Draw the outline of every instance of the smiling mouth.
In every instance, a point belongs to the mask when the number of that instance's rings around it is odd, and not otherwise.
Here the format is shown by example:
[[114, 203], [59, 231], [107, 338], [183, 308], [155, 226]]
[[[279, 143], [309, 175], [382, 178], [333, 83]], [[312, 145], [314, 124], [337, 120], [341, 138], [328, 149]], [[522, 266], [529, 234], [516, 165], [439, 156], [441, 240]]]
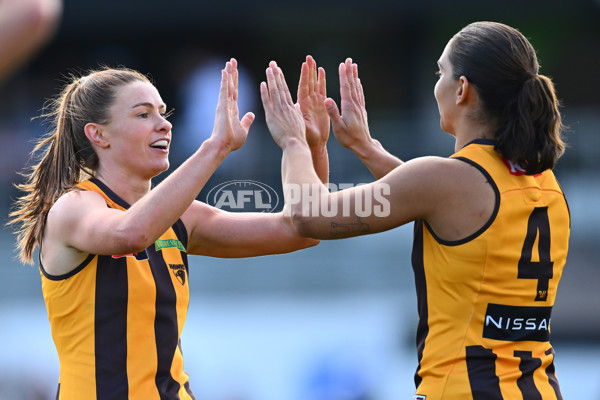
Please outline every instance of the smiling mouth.
[[150, 147], [163, 150], [168, 150], [168, 146], [169, 144], [167, 140], [160, 140], [150, 145]]

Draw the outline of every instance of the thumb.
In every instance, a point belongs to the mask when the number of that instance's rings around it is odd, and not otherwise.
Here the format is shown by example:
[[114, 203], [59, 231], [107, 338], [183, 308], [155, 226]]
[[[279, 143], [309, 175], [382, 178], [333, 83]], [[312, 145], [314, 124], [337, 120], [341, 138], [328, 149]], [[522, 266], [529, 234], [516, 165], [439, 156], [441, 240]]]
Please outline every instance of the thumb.
[[337, 105], [333, 99], [327, 98], [324, 102], [327, 112], [332, 122], [332, 126], [334, 130], [341, 125], [345, 125], [341, 116]]
[[249, 112], [245, 114], [241, 120], [240, 124], [247, 130], [249, 130], [250, 127], [255, 119], [255, 115], [251, 112]]

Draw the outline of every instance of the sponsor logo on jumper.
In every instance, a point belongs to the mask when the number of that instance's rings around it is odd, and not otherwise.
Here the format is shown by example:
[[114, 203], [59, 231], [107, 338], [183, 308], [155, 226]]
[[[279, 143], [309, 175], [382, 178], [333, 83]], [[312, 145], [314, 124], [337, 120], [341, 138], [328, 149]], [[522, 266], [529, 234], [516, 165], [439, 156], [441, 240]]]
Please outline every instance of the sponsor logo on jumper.
[[169, 264], [169, 267], [173, 273], [176, 279], [183, 285], [185, 284], [186, 278], [186, 269], [184, 264]]
[[235, 180], [222, 183], [211, 189], [208, 193], [206, 202], [215, 207], [223, 210], [237, 212], [273, 212], [279, 204], [279, 197], [276, 191], [268, 185], [257, 181], [249, 180]]
[[175, 239], [158, 239], [155, 243], [155, 251], [159, 251], [166, 248], [176, 248], [182, 252], [186, 252], [186, 250], [183, 245], [179, 240]]
[[414, 395], [413, 400], [426, 400], [426, 395]]
[[552, 307], [532, 307], [510, 306], [494, 304], [488, 304], [484, 322], [483, 337], [491, 339], [506, 341], [533, 341], [544, 342], [549, 340], [550, 336], [550, 328]]
[[112, 255], [112, 256], [113, 259], [117, 259], [125, 257], [134, 257], [138, 260], [142, 261], [144, 260], [148, 260], [148, 257], [145, 249], [143, 251], [135, 253], [131, 253], [122, 255]]

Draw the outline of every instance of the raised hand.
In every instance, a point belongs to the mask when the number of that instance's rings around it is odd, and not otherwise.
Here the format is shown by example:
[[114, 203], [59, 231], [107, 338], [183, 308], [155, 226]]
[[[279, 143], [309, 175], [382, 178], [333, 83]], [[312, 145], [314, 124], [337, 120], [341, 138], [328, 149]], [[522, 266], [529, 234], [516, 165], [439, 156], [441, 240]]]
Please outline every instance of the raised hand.
[[221, 83], [212, 138], [221, 141], [230, 151], [234, 151], [238, 149], [242, 146], [246, 139], [249, 129], [255, 118], [254, 113], [248, 112], [239, 120], [238, 97], [238, 80], [237, 61], [232, 58], [226, 65], [222, 73]]
[[339, 143], [348, 148], [354, 149], [358, 146], [363, 145], [371, 140], [369, 129], [363, 89], [358, 74], [358, 69], [357, 64], [352, 63], [352, 59], [348, 58], [345, 62], [340, 64], [339, 69], [339, 73], [342, 113], [340, 114], [339, 110], [334, 100], [330, 98], [326, 99], [325, 104], [328, 113], [331, 119], [334, 134]]
[[302, 114], [293, 102], [283, 73], [274, 61], [271, 61], [266, 71], [267, 82], [261, 82], [260, 89], [262, 102], [265, 112], [266, 122], [270, 132], [275, 141], [280, 147], [284, 148], [290, 138], [295, 138], [306, 144], [305, 126], [305, 122]]
[[330, 119], [325, 107], [326, 91], [326, 80], [324, 68], [319, 67], [317, 71], [316, 62], [310, 54], [302, 65], [297, 97], [297, 103], [303, 116], [306, 128], [306, 139], [310, 147], [322, 145], [327, 142], [330, 129]]
[[402, 161], [385, 150], [379, 141], [372, 138], [369, 131], [364, 92], [358, 74], [358, 68], [356, 64], [352, 63], [352, 59], [349, 58], [339, 66], [339, 73], [342, 111], [341, 115], [335, 102], [331, 98], [325, 99], [325, 105], [332, 122], [334, 134], [339, 143], [353, 151], [377, 179], [381, 178], [400, 165]]

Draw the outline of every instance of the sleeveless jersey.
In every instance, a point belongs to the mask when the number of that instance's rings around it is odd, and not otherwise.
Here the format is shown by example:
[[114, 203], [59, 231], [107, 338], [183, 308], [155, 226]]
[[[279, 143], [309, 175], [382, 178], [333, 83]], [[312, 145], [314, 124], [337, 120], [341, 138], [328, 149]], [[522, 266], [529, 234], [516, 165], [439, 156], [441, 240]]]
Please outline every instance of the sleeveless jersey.
[[553, 363], [554, 351], [549, 341], [551, 313], [567, 254], [570, 229], [570, 215], [564, 195], [550, 169], [536, 176], [525, 175], [519, 167], [503, 159], [494, 149], [494, 140], [475, 140], [452, 156], [479, 169], [494, 189], [496, 196], [495, 210], [489, 221], [477, 232], [462, 240], [449, 242], [438, 238], [426, 221], [416, 221], [412, 260], [416, 283], [419, 318], [417, 333], [418, 367], [415, 376], [416, 389], [415, 400], [501, 400], [518, 399], [531, 400], [562, 399]]
[[[173, 399], [189, 400], [194, 398], [189, 386], [188, 376], [183, 369], [183, 359], [179, 340], [186, 317], [189, 301], [188, 268], [186, 251], [187, 235], [183, 222], [179, 220], [152, 245], [140, 253], [121, 255], [90, 255], [74, 270], [62, 276], [50, 276], [40, 263], [43, 294], [60, 365], [60, 373], [57, 400], [128, 399], [132, 400]], [[124, 210], [130, 206], [97, 179], [91, 179], [77, 185], [84, 190], [95, 191], [104, 197], [108, 207]]]

